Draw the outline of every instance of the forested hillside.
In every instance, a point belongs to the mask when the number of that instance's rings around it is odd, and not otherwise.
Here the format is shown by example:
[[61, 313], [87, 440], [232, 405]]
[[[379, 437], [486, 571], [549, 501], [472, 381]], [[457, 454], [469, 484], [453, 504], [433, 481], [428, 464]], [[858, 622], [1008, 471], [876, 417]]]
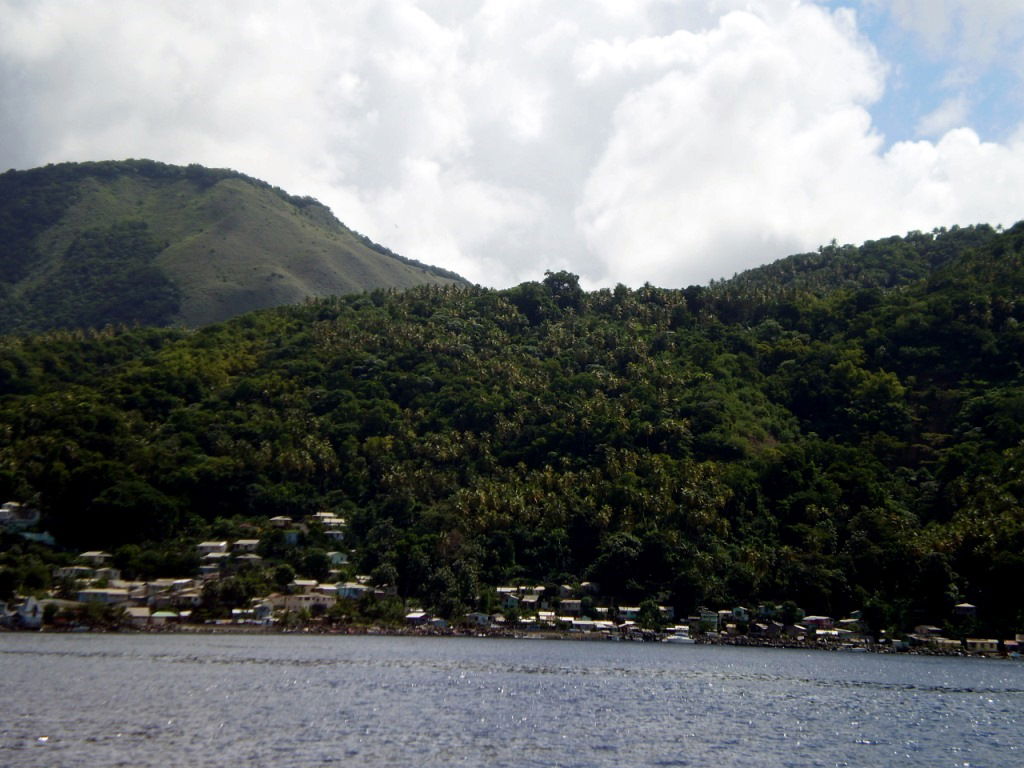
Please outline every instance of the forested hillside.
[[59, 332], [3, 340], [0, 356], [0, 496], [36, 504], [62, 547], [167, 552], [217, 519], [336, 512], [349, 520], [348, 539], [359, 569], [451, 616], [472, 605], [482, 586], [528, 579], [538, 583], [592, 580], [621, 601], [656, 596], [686, 612], [698, 605], [794, 600], [809, 611], [836, 614], [860, 607], [897, 626], [944, 619], [958, 600], [976, 603], [984, 626], [999, 632], [1021, 627], [1024, 620], [1024, 371], [1024, 223], [1004, 232], [977, 227], [884, 241], [902, 260], [896, 274], [866, 281], [863, 275], [894, 266], [871, 249], [822, 249], [814, 281], [791, 277], [809, 257], [705, 288], [582, 291], [574, 275], [559, 272], [508, 290], [448, 286], [365, 293], [254, 313], [195, 331], [148, 329]]
[[0, 332], [96, 327], [119, 323], [200, 325], [229, 318], [250, 310], [300, 302], [306, 298], [376, 289], [465, 282], [456, 274], [401, 257], [343, 226], [327, 208], [312, 198], [292, 196], [261, 181], [230, 170], [172, 166], [144, 159], [118, 162], [69, 163], [0, 174], [0, 296], [4, 303]]

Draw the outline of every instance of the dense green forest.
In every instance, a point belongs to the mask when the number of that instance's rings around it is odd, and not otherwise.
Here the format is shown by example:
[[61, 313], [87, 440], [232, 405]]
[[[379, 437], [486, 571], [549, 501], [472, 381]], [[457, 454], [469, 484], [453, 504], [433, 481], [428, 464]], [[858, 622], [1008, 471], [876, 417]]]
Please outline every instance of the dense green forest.
[[484, 586], [528, 579], [537, 583], [599, 581], [603, 592], [623, 601], [655, 596], [682, 611], [712, 605], [794, 600], [810, 612], [841, 614], [857, 607], [891, 626], [945, 620], [958, 600], [976, 603], [983, 628], [1024, 631], [1024, 302], [1024, 222], [1003, 233], [987, 227], [956, 228], [853, 246], [832, 246], [706, 287], [582, 290], [575, 276], [561, 271], [507, 290], [443, 286], [365, 293], [258, 312], [197, 330], [110, 328], [4, 338], [0, 344], [0, 496], [36, 504], [61, 547], [165, 552], [218, 519], [336, 512], [347, 519], [357, 568], [450, 616], [471, 605]]

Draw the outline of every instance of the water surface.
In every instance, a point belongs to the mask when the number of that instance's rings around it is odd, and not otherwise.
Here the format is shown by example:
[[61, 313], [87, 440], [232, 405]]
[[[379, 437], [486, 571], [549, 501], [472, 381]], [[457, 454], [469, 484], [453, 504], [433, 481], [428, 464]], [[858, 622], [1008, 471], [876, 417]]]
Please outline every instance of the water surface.
[[659, 644], [496, 639], [261, 635], [74, 635], [12, 634], [0, 636], [0, 766], [329, 766], [333, 765], [644, 766], [1024, 766], [1024, 662]]

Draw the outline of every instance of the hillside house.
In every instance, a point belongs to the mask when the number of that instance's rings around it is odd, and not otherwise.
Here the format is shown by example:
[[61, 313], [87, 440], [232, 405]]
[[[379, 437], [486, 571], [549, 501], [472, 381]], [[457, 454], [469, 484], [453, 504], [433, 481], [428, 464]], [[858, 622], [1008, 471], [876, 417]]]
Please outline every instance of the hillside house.
[[202, 541], [197, 546], [197, 551], [201, 558], [211, 554], [224, 554], [228, 552], [228, 541]]

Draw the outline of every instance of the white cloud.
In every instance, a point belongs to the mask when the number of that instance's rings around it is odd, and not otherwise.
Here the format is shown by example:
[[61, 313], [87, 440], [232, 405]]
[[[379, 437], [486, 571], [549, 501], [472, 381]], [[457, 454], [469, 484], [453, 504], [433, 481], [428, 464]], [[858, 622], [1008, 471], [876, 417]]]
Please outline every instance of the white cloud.
[[959, 94], [946, 100], [935, 109], [919, 119], [915, 130], [919, 136], [926, 137], [940, 136], [949, 130], [966, 125], [968, 121], [969, 104], [965, 94]]
[[[557, 4], [536, 0], [354, 0], [297, 4], [274, 0], [227, 5], [186, 2], [0, 2], [0, 166], [28, 167], [65, 160], [134, 157], [232, 167], [329, 204], [343, 221], [402, 254], [457, 270], [478, 283], [502, 286], [541, 277], [545, 269], [572, 269], [591, 286], [621, 282], [678, 285], [704, 281], [836, 238], [852, 242], [920, 228], [988, 220], [1010, 223], [1024, 210], [1024, 142], [986, 143], [966, 129], [965, 101], [951, 100], [918, 123], [922, 141], [885, 148], [871, 125], [869, 109], [882, 96], [888, 69], [859, 30], [855, 13], [798, 0], [566, 0]], [[915, 16], [915, 0], [897, 0], [893, 13], [933, 44], [968, 51], [992, 38], [964, 0], [943, 0], [961, 27]], [[1018, 17], [990, 0], [978, 0], [993, 20], [1012, 21]]]

